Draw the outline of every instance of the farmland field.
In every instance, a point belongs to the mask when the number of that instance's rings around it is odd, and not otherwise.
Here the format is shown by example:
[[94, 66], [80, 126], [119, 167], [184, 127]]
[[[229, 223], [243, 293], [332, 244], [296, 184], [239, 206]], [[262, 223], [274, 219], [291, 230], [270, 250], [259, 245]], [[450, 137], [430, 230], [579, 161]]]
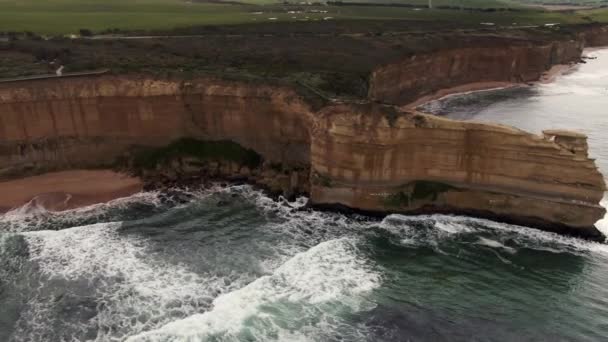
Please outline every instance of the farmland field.
[[[0, 0], [0, 32], [17, 31], [30, 31], [43, 34], [65, 34], [76, 33], [81, 29], [88, 29], [97, 32], [113, 29], [130, 30], [166, 30], [179, 27], [232, 24], [249, 24], [280, 21], [311, 21], [351, 19], [410, 20], [450, 22], [478, 26], [483, 22], [490, 22], [502, 25], [533, 25], [549, 23], [580, 23], [590, 20], [582, 14], [572, 13], [547, 13], [528, 9], [515, 12], [490, 12], [411, 8], [404, 7], [334, 6], [305, 6], [276, 4], [276, 0], [244, 0], [248, 4], [196, 2], [177, 0], [32, 0]], [[436, 6], [446, 5], [455, 6], [505, 8], [510, 7], [513, 2], [470, 0], [434, 0]], [[425, 4], [426, 0], [406, 0], [384, 1], [376, 0], [376, 2], [389, 2], [415, 4]], [[605, 14], [592, 15], [585, 13], [591, 17], [603, 21], [608, 19]]]

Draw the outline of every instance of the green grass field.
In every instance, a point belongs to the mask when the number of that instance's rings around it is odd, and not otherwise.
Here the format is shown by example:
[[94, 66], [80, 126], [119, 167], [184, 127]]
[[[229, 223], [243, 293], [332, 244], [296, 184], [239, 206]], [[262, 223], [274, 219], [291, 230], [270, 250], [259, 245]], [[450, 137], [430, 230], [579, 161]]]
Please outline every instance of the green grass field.
[[[398, 19], [457, 22], [475, 26], [482, 22], [491, 22], [503, 25], [532, 25], [548, 23], [577, 23], [586, 22], [583, 16], [587, 15], [597, 20], [608, 21], [607, 11], [580, 14], [544, 13], [533, 11], [484, 13], [452, 10], [434, 10], [397, 7], [323, 6], [317, 8], [328, 13], [286, 13], [298, 7], [273, 4], [276, 0], [249, 0], [252, 4], [230, 4], [195, 2], [176, 0], [0, 0], [0, 31], [30, 31], [43, 34], [63, 34], [76, 33], [81, 29], [88, 29], [98, 32], [115, 28], [126, 30], [161, 30], [198, 25], [240, 24], [279, 21], [313, 21], [331, 17], [326, 20], [360, 19]], [[462, 0], [464, 6], [499, 5], [504, 3], [497, 0]], [[435, 5], [448, 4], [460, 4], [459, 0], [434, 0]], [[425, 3], [425, 0], [394, 0], [406, 3]], [[316, 7], [302, 5], [300, 9], [309, 10]]]
[[29, 31], [54, 34], [63, 33], [74, 33], [83, 28], [99, 31], [111, 28], [132, 29], [166, 29], [178, 26], [197, 25], [230, 24], [247, 22], [251, 17], [246, 8], [241, 6], [201, 3], [190, 3], [178, 0], [18, 0], [0, 0], [0, 31]]
[[[463, 7], [480, 8], [518, 8], [523, 6], [521, 4], [513, 1], [505, 0], [506, 1], [498, 0], [432, 0], [432, 5], [436, 7], [439, 6]], [[428, 0], [341, 0], [346, 3], [383, 3], [406, 4], [424, 6], [428, 5]]]

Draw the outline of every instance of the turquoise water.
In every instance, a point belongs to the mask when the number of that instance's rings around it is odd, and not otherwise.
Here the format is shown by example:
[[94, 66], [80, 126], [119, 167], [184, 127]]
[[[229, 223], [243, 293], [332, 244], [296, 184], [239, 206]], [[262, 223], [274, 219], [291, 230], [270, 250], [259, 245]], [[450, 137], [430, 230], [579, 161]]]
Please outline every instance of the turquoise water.
[[[527, 228], [465, 217], [437, 215], [423, 216], [391, 215], [382, 220], [304, 209], [305, 197], [293, 202], [274, 200], [248, 186], [216, 187], [210, 189], [145, 192], [106, 204], [52, 214], [38, 208], [20, 208], [0, 217], [0, 341], [473, 341], [602, 341], [608, 337], [608, 245], [584, 241]], [[464, 95], [431, 104], [438, 114], [493, 121], [518, 117], [517, 123], [535, 131], [555, 127], [579, 128], [589, 134], [592, 151], [604, 169], [608, 162], [602, 133], [608, 119], [602, 114], [608, 82], [597, 65], [608, 59], [591, 60], [577, 71], [550, 85]], [[580, 92], [569, 83], [596, 84]]]

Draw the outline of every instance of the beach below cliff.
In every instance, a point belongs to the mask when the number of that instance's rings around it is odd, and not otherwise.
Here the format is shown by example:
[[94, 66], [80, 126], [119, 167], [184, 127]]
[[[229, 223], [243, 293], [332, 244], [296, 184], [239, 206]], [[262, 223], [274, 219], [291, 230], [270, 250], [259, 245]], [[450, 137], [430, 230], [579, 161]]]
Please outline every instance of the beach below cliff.
[[[537, 84], [545, 84], [554, 82], [556, 78], [572, 71], [580, 64], [577, 63], [572, 63], [568, 64], [561, 64], [555, 65], [541, 75], [540, 79], [534, 82], [508, 82], [504, 81], [478, 82], [470, 83], [448, 88], [442, 89], [432, 94], [421, 97], [415, 101], [404, 106], [402, 108], [409, 110], [415, 109], [429, 102], [443, 99], [447, 97], [481, 91], [488, 91], [512, 88], [513, 87], [525, 86]], [[585, 49], [585, 51], [583, 55], [598, 50], [594, 48]]]
[[547, 129], [563, 129], [572, 130], [588, 135], [590, 157], [595, 158], [599, 168], [605, 175], [608, 171], [608, 152], [605, 132], [608, 128], [605, 118], [606, 86], [608, 79], [608, 49], [586, 48], [583, 54], [586, 58], [586, 63], [578, 64], [570, 68], [566, 66], [555, 66], [552, 77], [547, 74], [549, 82], [538, 82], [534, 85], [489, 91], [464, 93], [446, 96], [442, 99], [430, 101], [419, 108], [422, 112], [443, 116], [451, 119], [501, 124], [516, 127], [522, 130], [538, 134]]
[[51, 211], [61, 211], [109, 201], [117, 198], [129, 196], [142, 190], [142, 183], [139, 179], [109, 170], [74, 170], [49, 173], [10, 181], [0, 182], [0, 212], [6, 212], [14, 208], [28, 204], [26, 209], [33, 210], [38, 207]]

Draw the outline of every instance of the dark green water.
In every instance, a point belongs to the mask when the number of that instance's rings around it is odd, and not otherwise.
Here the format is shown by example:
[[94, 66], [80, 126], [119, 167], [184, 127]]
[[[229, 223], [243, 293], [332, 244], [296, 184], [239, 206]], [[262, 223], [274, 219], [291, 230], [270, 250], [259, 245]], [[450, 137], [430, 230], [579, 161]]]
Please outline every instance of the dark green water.
[[[50, 213], [34, 208], [20, 208], [0, 217], [0, 341], [489, 341], [602, 341], [608, 339], [608, 246], [526, 228], [471, 218], [438, 215], [408, 217], [394, 214], [382, 220], [301, 209], [306, 199], [293, 202], [275, 201], [246, 186], [217, 188], [197, 191], [177, 190], [165, 193], [147, 192], [106, 204], [60, 213]], [[519, 117], [518, 124], [539, 127], [582, 127], [590, 136], [591, 150], [604, 168], [608, 163], [604, 131], [608, 121], [603, 111], [608, 105], [600, 87], [608, 88], [607, 69], [590, 62], [594, 69], [582, 69], [548, 86], [464, 95], [431, 104], [437, 113], [470, 119], [500, 117], [507, 110]], [[552, 116], [542, 106], [560, 112]], [[583, 82], [580, 89], [567, 82]], [[582, 88], [594, 95], [580, 94]], [[608, 63], [606, 58], [594, 62]]]
[[524, 228], [464, 217], [435, 216], [407, 217], [394, 214], [381, 221], [296, 209], [304, 202], [278, 203], [247, 187], [228, 187], [196, 192], [177, 191], [171, 194], [145, 193], [107, 205], [58, 214], [43, 213], [26, 215], [16, 212], [2, 218], [0, 298], [0, 340], [9, 341], [253, 341], [439, 341], [602, 340], [608, 332], [608, 246]]

